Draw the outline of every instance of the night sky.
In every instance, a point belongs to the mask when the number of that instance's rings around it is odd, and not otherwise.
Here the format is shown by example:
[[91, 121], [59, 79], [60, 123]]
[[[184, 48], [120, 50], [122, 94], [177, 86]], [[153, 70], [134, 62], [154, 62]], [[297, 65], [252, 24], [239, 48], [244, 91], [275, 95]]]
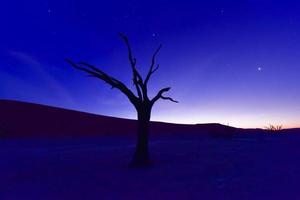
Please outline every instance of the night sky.
[[157, 60], [161, 66], [151, 79], [149, 85], [150, 94], [154, 95], [161, 87], [172, 86], [168, 95], [179, 101], [179, 104], [161, 100], [153, 109], [152, 120], [181, 123], [219, 123], [239, 127], [262, 127], [272, 124], [286, 127], [300, 127], [300, 4], [295, 1], [233, 0], [181, 1], [167, 0], [155, 1], [131, 0], [127, 1], [115, 0], [106, 1], [30, 0], [11, 0], [1, 2], [0, 15], [0, 98], [19, 100], [56, 106], [105, 115], [128, 118], [136, 118], [135, 110], [126, 97], [116, 89], [111, 90], [109, 86], [103, 82], [89, 77], [85, 74], [70, 67], [63, 59], [70, 58], [76, 61], [85, 61], [95, 65], [126, 83], [130, 88], [134, 89], [131, 79], [131, 71], [127, 58], [127, 50], [117, 34], [123, 31], [129, 38], [140, 70], [144, 73], [148, 70], [152, 53], [161, 42], [163, 46]]

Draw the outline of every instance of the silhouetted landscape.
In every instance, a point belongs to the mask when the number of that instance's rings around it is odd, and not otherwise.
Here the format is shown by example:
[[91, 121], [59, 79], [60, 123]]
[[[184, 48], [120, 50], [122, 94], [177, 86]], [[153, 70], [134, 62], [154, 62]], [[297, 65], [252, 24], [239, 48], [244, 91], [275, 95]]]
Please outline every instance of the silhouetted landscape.
[[[0, 100], [0, 107], [1, 113], [0, 120], [1, 138], [18, 138], [41, 137], [55, 138], [66, 137], [72, 138], [74, 137], [99, 136], [103, 136], [107, 135], [112, 136], [130, 136], [135, 137], [137, 126], [136, 120], [124, 119], [93, 114], [37, 104], [8, 100]], [[150, 128], [152, 136], [160, 135], [177, 134], [184, 135], [185, 131], [187, 133], [198, 134], [202, 136], [222, 137], [247, 136], [249, 133], [276, 134], [297, 133], [300, 129], [284, 129], [280, 131], [273, 132], [262, 129], [242, 129], [219, 124], [197, 124], [191, 125], [166, 123], [162, 122], [151, 122]]]
[[218, 0], [203, 1], [187, 0], [183, 1], [161, 0], [120, 0], [98, 1], [64, 0], [38, 1], [11, 0], [1, 2], [0, 61], [0, 200], [184, 200], [300, 200], [300, 164], [300, 66], [300, 1], [289, 0], [281, 1], [259, 0], [238, 1]]
[[298, 167], [300, 163], [298, 157], [300, 137], [298, 129], [283, 130], [276, 132], [272, 132], [260, 129], [240, 129], [217, 124], [182, 125], [158, 122], [151, 122], [150, 129], [150, 138], [151, 157], [156, 165], [145, 169], [135, 170], [128, 168], [128, 160], [134, 151], [135, 141], [136, 121], [97, 115], [36, 104], [5, 100], [0, 100], [0, 107], [1, 136], [0, 143], [0, 187], [0, 199], [157, 199], [283, 199], [295, 199], [298, 195], [298, 186], [300, 175]]
[[[52, 107], [36, 104], [5, 100], [0, 100], [1, 119], [0, 117], [2, 132], [1, 137], [16, 138], [22, 137], [26, 138], [31, 137], [74, 137], [97, 136], [107, 135], [114, 136], [131, 136], [135, 137], [137, 126], [136, 120], [132, 120], [110, 117], [75, 111], [60, 108]], [[168, 134], [180, 134], [184, 132], [206, 134], [215, 134], [233, 135], [237, 132], [235, 128], [217, 124], [182, 125], [158, 122], [151, 122], [151, 132], [153, 135]]]

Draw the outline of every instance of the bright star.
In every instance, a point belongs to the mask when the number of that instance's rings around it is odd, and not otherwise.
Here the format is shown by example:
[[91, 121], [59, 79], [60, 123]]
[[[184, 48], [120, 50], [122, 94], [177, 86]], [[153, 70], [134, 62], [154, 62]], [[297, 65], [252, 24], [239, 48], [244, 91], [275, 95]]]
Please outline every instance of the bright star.
[[263, 69], [260, 67], [258, 67], [258, 71], [261, 71]]

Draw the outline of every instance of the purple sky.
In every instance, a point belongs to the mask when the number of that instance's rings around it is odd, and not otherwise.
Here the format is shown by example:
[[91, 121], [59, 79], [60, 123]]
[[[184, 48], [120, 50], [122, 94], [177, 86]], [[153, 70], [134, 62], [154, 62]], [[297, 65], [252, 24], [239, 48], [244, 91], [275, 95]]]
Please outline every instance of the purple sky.
[[152, 120], [182, 123], [221, 123], [239, 127], [262, 127], [272, 124], [287, 127], [300, 127], [300, 4], [290, 0], [278, 2], [261, 0], [233, 1], [226, 0], [198, 1], [187, 0], [183, 1], [160, 0], [148, 1], [116, 1], [82, 1], [56, 0], [50, 1], [34, 0], [22, 1], [13, 0], [2, 2], [0, 17], [1, 28], [0, 35], [0, 99], [12, 99], [45, 104], [112, 116], [131, 118], [136, 118], [135, 110], [123, 95], [116, 90], [112, 90], [105, 83], [88, 77], [81, 72], [75, 70], [63, 61], [67, 56], [77, 61], [83, 60], [95, 65], [123, 81], [132, 88], [130, 67], [127, 60], [126, 49], [118, 36], [119, 31], [127, 34], [138, 62], [138, 67], [143, 73], [148, 70], [151, 53], [161, 42], [163, 46], [158, 58], [161, 67], [154, 75], [149, 84], [150, 94], [154, 94], [160, 87], [171, 86], [170, 95], [181, 103], [176, 104], [161, 100], [153, 109]]

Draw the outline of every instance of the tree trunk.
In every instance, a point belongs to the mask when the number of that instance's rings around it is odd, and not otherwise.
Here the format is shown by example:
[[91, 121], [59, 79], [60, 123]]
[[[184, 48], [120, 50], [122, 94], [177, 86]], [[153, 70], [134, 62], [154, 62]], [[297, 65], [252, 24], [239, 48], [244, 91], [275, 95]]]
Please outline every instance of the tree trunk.
[[148, 143], [149, 127], [150, 121], [151, 109], [138, 109], [138, 121], [137, 140], [136, 147], [133, 159], [130, 164], [131, 167], [142, 167], [149, 166], [150, 164], [149, 152], [148, 147]]

